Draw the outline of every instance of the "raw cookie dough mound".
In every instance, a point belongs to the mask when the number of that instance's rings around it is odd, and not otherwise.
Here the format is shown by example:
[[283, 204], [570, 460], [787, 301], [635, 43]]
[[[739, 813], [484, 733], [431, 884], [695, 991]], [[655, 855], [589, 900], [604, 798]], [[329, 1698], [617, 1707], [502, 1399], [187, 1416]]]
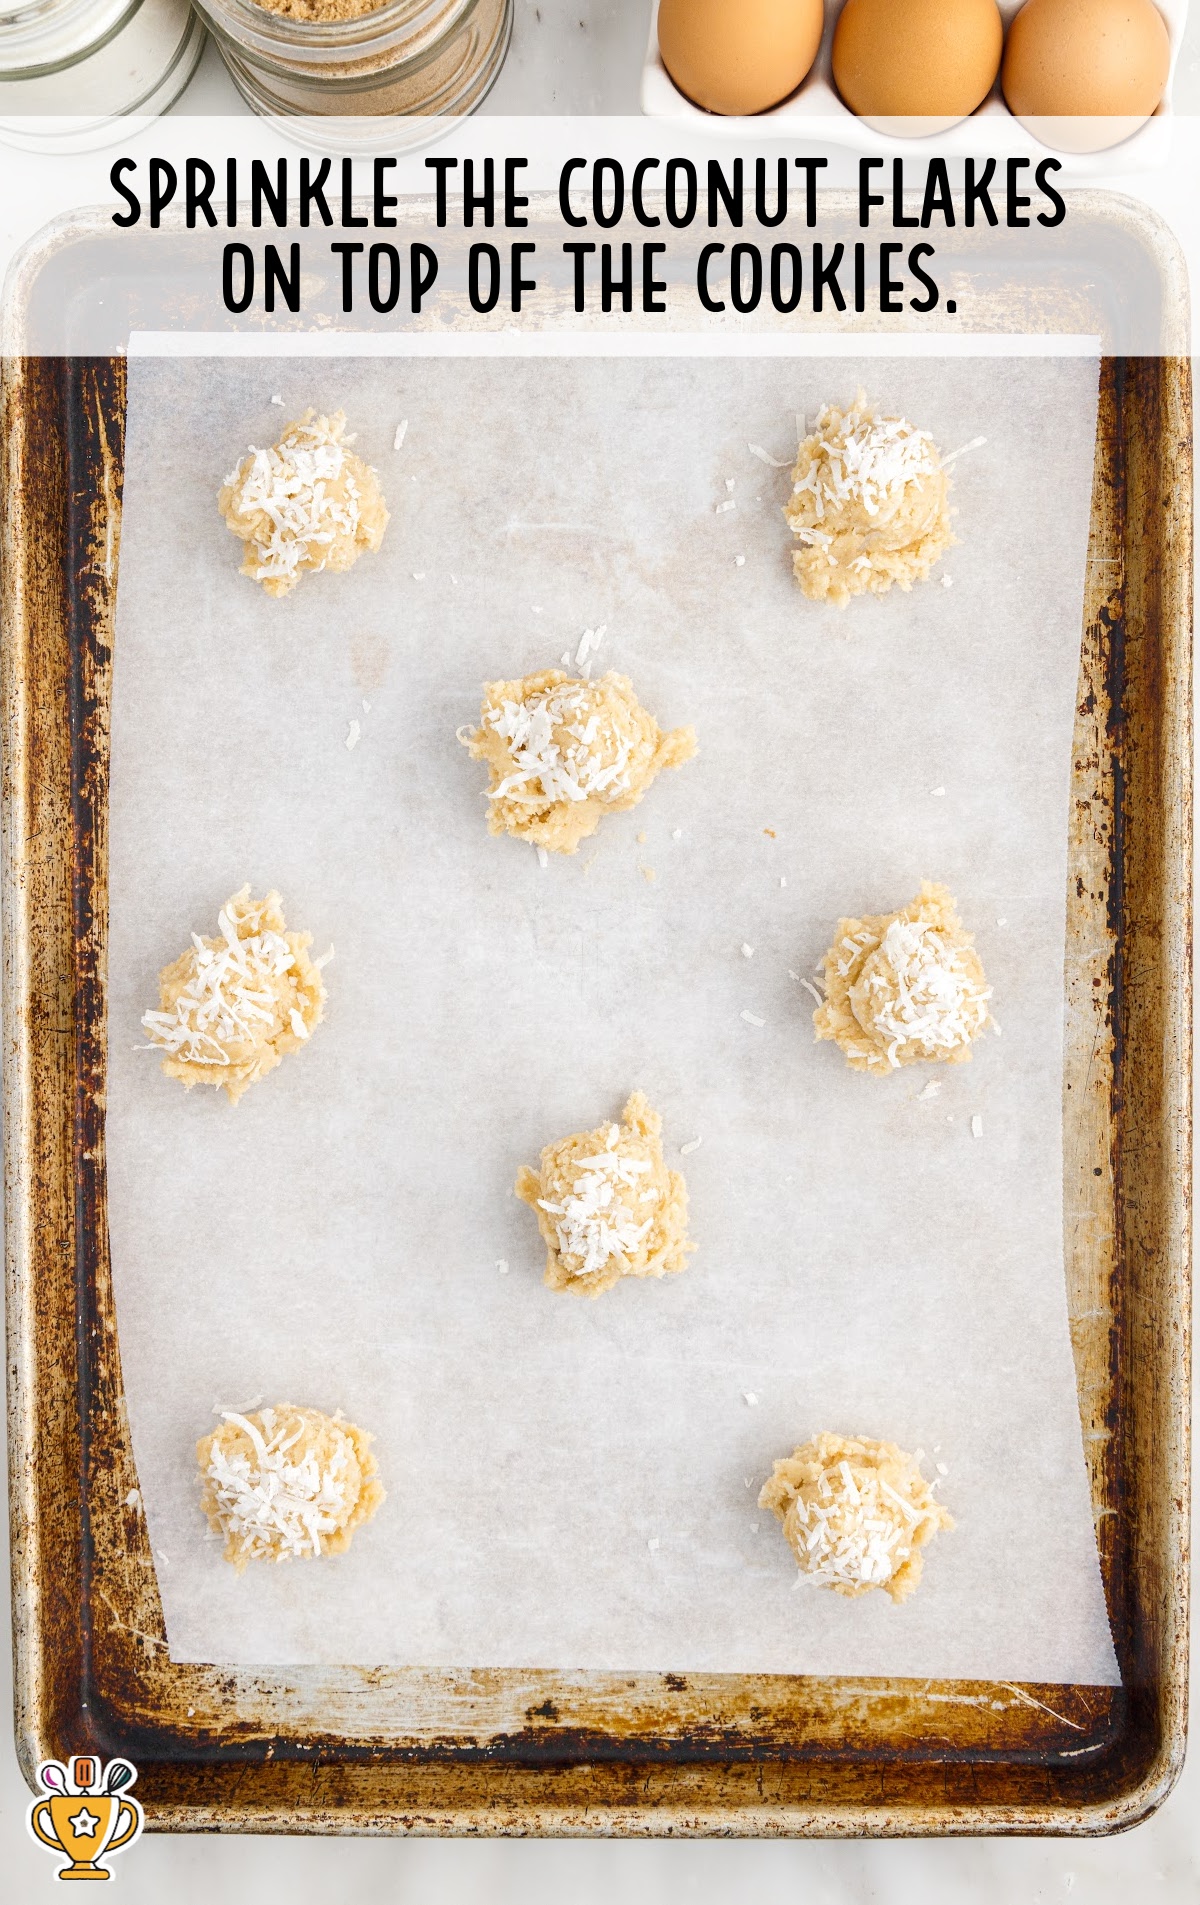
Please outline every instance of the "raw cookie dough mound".
[[349, 569], [364, 551], [378, 551], [389, 518], [374, 471], [348, 449], [345, 413], [316, 417], [310, 408], [300, 420], [288, 424], [276, 446], [251, 450], [219, 490], [218, 507], [230, 530], [246, 544], [241, 572], [261, 584], [268, 595], [282, 597], [292, 590], [303, 573], [328, 569], [339, 572]]
[[783, 512], [802, 548], [793, 552], [793, 571], [807, 597], [845, 607], [853, 596], [865, 593], [883, 594], [895, 584], [905, 589], [928, 576], [936, 562], [956, 541], [950, 528], [949, 484], [941, 458], [930, 436], [899, 417], [885, 417], [869, 407], [861, 389], [846, 412], [827, 404], [819, 414], [814, 431], [801, 442], [792, 476], [792, 495]]
[[163, 1051], [163, 1073], [181, 1080], [188, 1089], [199, 1082], [226, 1090], [231, 1104], [289, 1054], [304, 1045], [321, 1020], [326, 996], [320, 969], [332, 954], [314, 962], [308, 955], [312, 934], [287, 932], [278, 892], [254, 902], [248, 884], [230, 899], [218, 915], [219, 938], [192, 937], [192, 947], [159, 974], [161, 1009], [146, 1011], [141, 1022], [154, 1048]]
[[682, 1175], [665, 1167], [661, 1139], [661, 1119], [639, 1091], [626, 1104], [621, 1121], [568, 1137], [542, 1150], [539, 1172], [523, 1166], [516, 1179], [515, 1193], [534, 1210], [548, 1251], [544, 1281], [549, 1288], [597, 1296], [625, 1277], [658, 1277], [683, 1270], [693, 1245], [687, 1241], [687, 1191]]
[[817, 1038], [835, 1040], [854, 1069], [883, 1072], [926, 1059], [954, 1063], [971, 1058], [970, 1044], [991, 1022], [988, 1003], [992, 995], [970, 934], [964, 929], [952, 897], [944, 886], [924, 881], [916, 899], [899, 913], [840, 921], [835, 942], [823, 958], [825, 1000], [813, 1014]]
[[774, 1511], [794, 1552], [803, 1581], [854, 1598], [880, 1587], [897, 1603], [905, 1599], [918, 1586], [924, 1561], [920, 1550], [939, 1530], [954, 1528], [953, 1519], [935, 1499], [920, 1470], [921, 1451], [912, 1457], [892, 1444], [825, 1433], [796, 1449], [791, 1457], [778, 1460], [759, 1497], [759, 1505]]
[[572, 854], [606, 814], [635, 807], [660, 769], [679, 766], [695, 755], [697, 738], [689, 726], [664, 733], [652, 715], [640, 704], [627, 677], [610, 671], [597, 681], [572, 678], [555, 668], [517, 680], [486, 683], [478, 730], [460, 730], [459, 737], [473, 757], [487, 762], [490, 777], [488, 826], [491, 833], [509, 833], [547, 851]]
[[285, 1403], [246, 1416], [223, 1411], [221, 1426], [196, 1445], [203, 1487], [202, 1506], [213, 1531], [224, 1538], [224, 1557], [240, 1572], [250, 1560], [282, 1561], [342, 1552], [349, 1548], [354, 1530], [372, 1517], [385, 1497], [369, 1445], [372, 1437], [340, 1417]]

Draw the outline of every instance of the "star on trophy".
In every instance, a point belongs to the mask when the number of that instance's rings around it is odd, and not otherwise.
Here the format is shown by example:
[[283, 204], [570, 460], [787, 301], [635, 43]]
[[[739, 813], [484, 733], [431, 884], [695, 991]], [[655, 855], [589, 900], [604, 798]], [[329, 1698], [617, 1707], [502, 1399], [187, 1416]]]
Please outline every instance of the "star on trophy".
[[126, 1759], [114, 1758], [104, 1768], [93, 1756], [74, 1756], [67, 1767], [54, 1759], [39, 1764], [37, 1778], [51, 1797], [33, 1801], [27, 1820], [33, 1836], [67, 1860], [57, 1873], [61, 1880], [107, 1880], [112, 1874], [99, 1860], [135, 1840], [143, 1826], [143, 1812], [138, 1802], [123, 1793], [137, 1777], [136, 1768]]

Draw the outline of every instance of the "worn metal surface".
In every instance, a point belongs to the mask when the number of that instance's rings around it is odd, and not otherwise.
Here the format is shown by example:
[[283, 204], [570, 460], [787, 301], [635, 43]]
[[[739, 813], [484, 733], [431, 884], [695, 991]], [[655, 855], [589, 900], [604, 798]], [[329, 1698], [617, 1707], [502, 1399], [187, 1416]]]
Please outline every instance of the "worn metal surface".
[[120, 359], [12, 361], [3, 398], [8, 490], [3, 549], [5, 1068], [9, 1394], [19, 1743], [24, 1761], [85, 1751], [132, 1756], [151, 1825], [174, 1829], [783, 1834], [1108, 1831], [1136, 1822], [1166, 1793], [1183, 1757], [1186, 1676], [1190, 863], [1190, 380], [1186, 359], [1104, 361], [1075, 744], [1066, 984], [1066, 1260], [1075, 1357], [1105, 1586], [1124, 1680], [1122, 1690], [823, 1678], [302, 1669], [256, 1672], [170, 1663], [143, 1518], [124, 1504], [137, 1483], [126, 1427], [103, 1202], [108, 700], [122, 473], [124, 366]]

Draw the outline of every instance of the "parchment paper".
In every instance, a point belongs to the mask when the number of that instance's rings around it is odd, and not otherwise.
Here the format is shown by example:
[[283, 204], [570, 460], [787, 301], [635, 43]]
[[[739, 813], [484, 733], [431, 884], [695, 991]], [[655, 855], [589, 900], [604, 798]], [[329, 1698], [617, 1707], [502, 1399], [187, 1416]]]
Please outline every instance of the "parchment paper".
[[[1112, 1683], [1116, 1678], [1090, 1516], [1064, 1296], [1060, 1133], [1067, 794], [1095, 417], [1094, 361], [732, 361], [132, 362], [112, 750], [110, 1221], [125, 1388], [172, 1654], [178, 1660], [901, 1674]], [[596, 664], [626, 670], [663, 724], [694, 723], [701, 753], [561, 864], [485, 832], [484, 772], [454, 742], [486, 679], [553, 664], [597, 623], [608, 627]], [[954, 472], [960, 546], [931, 585], [835, 613], [805, 602], [791, 579], [785, 476], [747, 451], [792, 452], [795, 417], [863, 385], [953, 446], [986, 435]], [[239, 1106], [164, 1079], [138, 1028], [158, 973], [243, 881], [281, 887], [290, 923], [335, 946], [327, 1024]], [[947, 882], [977, 935], [1002, 1029], [967, 1065], [864, 1079], [811, 1035], [812, 999], [789, 974], [811, 972], [841, 914], [903, 905], [926, 876]], [[200, 1516], [192, 1446], [223, 1406], [261, 1399], [339, 1408], [373, 1432], [389, 1500], [345, 1558], [232, 1573]], [[595, 1303], [546, 1292], [533, 1217], [509, 1193], [515, 1171], [551, 1140], [615, 1114], [638, 1085], [664, 1113], [669, 1159], [687, 1171], [697, 1255], [679, 1278], [621, 1286]], [[921, 1446], [959, 1525], [934, 1543], [918, 1595], [903, 1607], [803, 1590], [777, 1524], [754, 1503], [774, 1459], [825, 1427]], [[393, 510], [383, 554], [273, 602], [245, 579], [213, 498], [236, 458], [309, 404], [345, 407]]]

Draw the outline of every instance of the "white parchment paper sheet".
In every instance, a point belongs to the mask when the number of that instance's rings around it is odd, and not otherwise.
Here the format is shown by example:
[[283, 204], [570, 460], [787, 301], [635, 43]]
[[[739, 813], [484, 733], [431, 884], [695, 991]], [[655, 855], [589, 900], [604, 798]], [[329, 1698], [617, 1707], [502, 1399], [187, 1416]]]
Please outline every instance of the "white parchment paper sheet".
[[[110, 1221], [123, 1362], [135, 1451], [174, 1657], [184, 1660], [938, 1675], [1106, 1683], [1116, 1680], [1089, 1509], [1062, 1274], [1061, 1066], [1067, 795], [1095, 418], [1095, 362], [728, 361], [132, 362], [112, 751]], [[695, 723], [701, 753], [562, 864], [484, 831], [483, 771], [453, 741], [486, 679], [551, 665], [596, 623], [608, 625], [598, 662], [625, 670], [664, 725]], [[960, 546], [931, 585], [832, 613], [798, 594], [780, 508], [789, 480], [747, 451], [791, 452], [795, 417], [858, 385], [932, 430], [942, 450], [987, 435], [955, 470]], [[158, 973], [243, 881], [282, 889], [290, 923], [335, 946], [327, 1024], [239, 1107], [164, 1079], [138, 1028]], [[966, 1065], [864, 1079], [811, 1037], [812, 999], [788, 974], [811, 971], [841, 914], [905, 904], [925, 876], [949, 883], [979, 941], [1003, 1030]], [[232, 1573], [200, 1517], [192, 1447], [222, 1405], [260, 1398], [340, 1408], [374, 1433], [389, 1500], [345, 1558]], [[621, 1286], [594, 1304], [545, 1291], [533, 1218], [509, 1193], [515, 1171], [552, 1139], [615, 1114], [636, 1085], [663, 1111], [670, 1159], [687, 1171], [698, 1254], [679, 1278]], [[911, 1603], [798, 1591], [791, 1553], [755, 1497], [775, 1458], [824, 1427], [893, 1439], [940, 1463], [957, 1531], [939, 1538]], [[383, 554], [274, 602], [243, 578], [214, 493], [249, 441], [264, 443], [307, 405], [345, 408], [393, 510]]]

